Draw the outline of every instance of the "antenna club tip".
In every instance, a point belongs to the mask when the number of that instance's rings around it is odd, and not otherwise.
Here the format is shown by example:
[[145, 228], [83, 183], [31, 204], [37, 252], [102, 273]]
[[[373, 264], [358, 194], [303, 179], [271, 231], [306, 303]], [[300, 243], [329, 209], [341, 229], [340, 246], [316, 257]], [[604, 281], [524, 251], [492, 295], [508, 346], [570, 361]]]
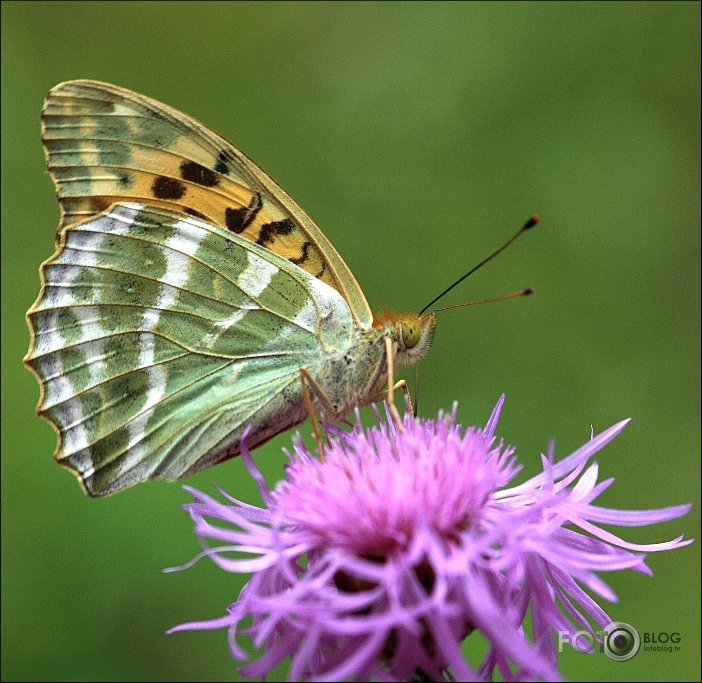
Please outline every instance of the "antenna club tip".
[[524, 296], [531, 295], [534, 291], [533, 287], [526, 287], [525, 289], [524, 287], [523, 294]]
[[537, 214], [533, 214], [530, 218], [525, 224], [523, 228], [523, 230], [527, 230], [533, 227], [539, 223], [540, 221], [540, 216]]

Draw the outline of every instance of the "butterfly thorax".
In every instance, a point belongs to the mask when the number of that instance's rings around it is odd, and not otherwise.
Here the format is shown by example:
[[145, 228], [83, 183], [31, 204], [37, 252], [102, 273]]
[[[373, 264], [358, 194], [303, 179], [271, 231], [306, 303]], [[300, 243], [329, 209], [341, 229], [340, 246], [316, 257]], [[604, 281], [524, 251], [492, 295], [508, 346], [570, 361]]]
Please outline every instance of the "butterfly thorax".
[[[385, 339], [389, 337], [393, 342], [395, 351], [394, 360], [394, 371], [404, 365], [416, 363], [425, 355], [430, 345], [436, 321], [435, 313], [420, 317], [415, 314], [398, 315], [386, 310], [374, 316], [373, 326], [366, 331], [355, 328], [347, 347], [341, 351], [327, 355], [316, 367], [309, 367], [311, 374], [329, 399], [336, 413], [329, 417], [343, 418], [357, 405], [363, 406], [379, 400], [387, 383], [388, 363]], [[320, 412], [325, 412], [322, 406], [317, 401]]]

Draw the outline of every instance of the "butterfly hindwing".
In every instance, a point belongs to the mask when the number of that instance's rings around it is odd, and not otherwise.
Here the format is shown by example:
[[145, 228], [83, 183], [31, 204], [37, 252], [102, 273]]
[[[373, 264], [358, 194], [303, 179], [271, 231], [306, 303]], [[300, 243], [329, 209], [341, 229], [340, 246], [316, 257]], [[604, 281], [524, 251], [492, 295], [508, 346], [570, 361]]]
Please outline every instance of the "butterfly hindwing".
[[237, 454], [243, 429], [251, 423], [250, 448], [306, 417], [301, 392], [299, 368], [316, 366], [321, 350], [335, 352], [347, 347], [355, 327], [349, 306], [337, 291], [274, 253], [206, 222], [167, 209], [133, 204], [116, 206], [104, 214], [63, 230], [57, 253], [42, 266], [43, 293], [28, 315], [34, 338], [26, 361], [43, 385], [39, 411], [59, 432], [56, 460], [76, 473], [90, 494], [101, 495], [156, 476], [174, 480]]
[[70, 81], [59, 85], [48, 94], [42, 115], [43, 137], [48, 166], [56, 185], [63, 212], [56, 243], [62, 232], [106, 210], [115, 202], [136, 202], [165, 208], [198, 217], [268, 249], [290, 261], [339, 291], [348, 302], [357, 325], [365, 330], [372, 325], [372, 314], [359, 286], [348, 268], [326, 237], [298, 205], [268, 176], [242, 152], [210, 129], [171, 107], [128, 90], [95, 81]]

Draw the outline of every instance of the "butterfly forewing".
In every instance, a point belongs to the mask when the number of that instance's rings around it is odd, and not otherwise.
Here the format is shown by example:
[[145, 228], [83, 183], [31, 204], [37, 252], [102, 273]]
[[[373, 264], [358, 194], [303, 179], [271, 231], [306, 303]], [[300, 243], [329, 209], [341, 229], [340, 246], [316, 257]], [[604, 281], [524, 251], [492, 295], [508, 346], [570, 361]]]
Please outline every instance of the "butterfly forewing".
[[63, 212], [59, 233], [104, 211], [113, 203], [134, 201], [178, 211], [201, 218], [268, 249], [290, 261], [339, 291], [349, 303], [356, 323], [363, 329], [371, 327], [372, 315], [360, 288], [346, 265], [320, 230], [297, 204], [268, 176], [232, 144], [195, 120], [159, 102], [113, 85], [92, 81], [72, 81], [58, 85], [49, 93], [42, 113], [43, 137], [48, 166], [56, 185]]
[[306, 414], [300, 391], [300, 367], [313, 367], [322, 348], [333, 353], [349, 345], [354, 325], [349, 307], [338, 292], [270, 251], [197, 219], [167, 210], [139, 205], [117, 205], [111, 211], [64, 231], [60, 251], [43, 266], [44, 291], [29, 315], [34, 340], [27, 360], [43, 387], [39, 412], [54, 424], [60, 436], [56, 459], [77, 474], [88, 492], [99, 496], [156, 476], [174, 480], [237, 454], [242, 431], [251, 423], [250, 447], [303, 420]]

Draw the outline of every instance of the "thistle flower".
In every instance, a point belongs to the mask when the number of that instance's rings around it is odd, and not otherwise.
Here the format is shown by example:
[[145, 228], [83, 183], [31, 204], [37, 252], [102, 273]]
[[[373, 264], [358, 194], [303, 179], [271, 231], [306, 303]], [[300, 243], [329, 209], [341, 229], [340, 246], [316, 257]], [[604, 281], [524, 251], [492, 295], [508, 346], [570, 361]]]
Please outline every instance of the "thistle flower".
[[[494, 435], [504, 396], [496, 406], [485, 428], [462, 429], [455, 421], [456, 405], [448, 418], [441, 413], [436, 421], [405, 417], [402, 432], [389, 420], [364, 430], [357, 414], [357, 425], [350, 433], [330, 426], [331, 441], [323, 460], [315, 459], [297, 436], [285, 479], [270, 492], [242, 442], [242, 453], [249, 470], [258, 483], [265, 506], [259, 509], [227, 496], [223, 503], [188, 487], [195, 501], [186, 505], [208, 556], [225, 571], [252, 575], [225, 617], [180, 625], [170, 630], [229, 628], [231, 654], [240, 661], [249, 659], [237, 637], [248, 632], [263, 655], [239, 670], [245, 676], [263, 676], [289, 655], [289, 678], [309, 680], [492, 680], [495, 669], [506, 680], [559, 680], [554, 632], [597, 631], [613, 621], [584, 589], [613, 603], [616, 594], [593, 572], [628, 568], [651, 575], [642, 552], [666, 550], [689, 544], [681, 538], [654, 545], [633, 545], [596, 526], [600, 523], [636, 526], [671, 520], [688, 512], [689, 504], [650, 511], [620, 511], [593, 506], [592, 502], [613, 480], [597, 483], [598, 465], [586, 462], [626, 427], [628, 419], [610, 427], [560, 462], [554, 462], [554, 445], [542, 459], [544, 472], [515, 487], [505, 488], [519, 470], [512, 448], [495, 442]], [[490, 643], [482, 662], [474, 669], [461, 652], [460, 643], [477, 629]], [[529, 608], [531, 612], [531, 639], [522, 626]], [[241, 621], [252, 616], [252, 624], [244, 629]], [[209, 548], [208, 539], [221, 544]]]

